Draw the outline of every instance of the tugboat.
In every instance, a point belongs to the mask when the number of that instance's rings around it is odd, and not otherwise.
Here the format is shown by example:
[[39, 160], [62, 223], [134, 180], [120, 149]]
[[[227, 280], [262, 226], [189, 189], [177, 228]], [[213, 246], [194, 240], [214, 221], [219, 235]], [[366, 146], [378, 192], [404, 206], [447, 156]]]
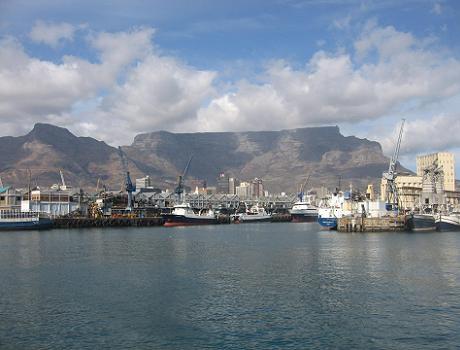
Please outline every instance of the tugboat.
[[247, 209], [245, 213], [241, 213], [236, 215], [235, 218], [235, 222], [242, 223], [268, 222], [272, 222], [272, 215], [266, 212], [264, 207], [262, 207], [257, 204], [250, 207], [252, 208]]
[[52, 221], [47, 215], [43, 213], [33, 212], [22, 212], [18, 210], [0, 210], [0, 230], [31, 230], [48, 229], [52, 227]]
[[203, 225], [214, 224], [219, 223], [215, 214], [211, 209], [205, 212], [202, 210], [198, 213], [195, 212], [188, 203], [182, 203], [184, 204], [175, 205], [171, 213], [169, 214], [164, 214], [163, 217], [165, 221], [164, 226], [168, 227], [177, 226]]

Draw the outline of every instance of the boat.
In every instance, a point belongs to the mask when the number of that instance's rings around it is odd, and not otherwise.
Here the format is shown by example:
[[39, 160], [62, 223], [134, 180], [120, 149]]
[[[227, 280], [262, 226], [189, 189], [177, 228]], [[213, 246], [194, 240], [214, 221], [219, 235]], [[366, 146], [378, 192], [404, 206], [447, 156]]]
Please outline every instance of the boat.
[[318, 223], [323, 227], [327, 229], [333, 230], [337, 229], [338, 221], [341, 218], [347, 215], [352, 215], [352, 212], [344, 207], [345, 201], [346, 199], [350, 199], [341, 191], [337, 191], [332, 194], [332, 196], [321, 203], [318, 212]]
[[210, 224], [215, 224], [218, 222], [215, 213], [211, 210], [206, 211], [202, 210], [198, 213], [195, 212], [189, 203], [183, 203], [174, 206], [172, 212], [169, 214], [163, 214], [164, 222], [164, 226], [170, 227], [175, 226], [205, 225]]
[[318, 216], [318, 207], [314, 206], [308, 201], [299, 201], [295, 202], [290, 212], [293, 222], [313, 222], [317, 220]]
[[43, 213], [35, 212], [23, 212], [19, 210], [9, 209], [4, 210], [0, 210], [0, 230], [32, 230], [47, 229], [51, 228], [53, 223], [49, 216]]
[[451, 213], [437, 216], [435, 220], [436, 228], [439, 231], [460, 231], [460, 212], [453, 212]]
[[436, 229], [435, 215], [430, 213], [413, 213], [409, 216], [408, 221], [408, 226], [410, 230], [414, 232], [418, 232], [435, 231]]
[[265, 208], [260, 206], [257, 204], [252, 206], [243, 213], [237, 214], [235, 217], [235, 222], [242, 223], [268, 222], [272, 221], [272, 215], [266, 212]]

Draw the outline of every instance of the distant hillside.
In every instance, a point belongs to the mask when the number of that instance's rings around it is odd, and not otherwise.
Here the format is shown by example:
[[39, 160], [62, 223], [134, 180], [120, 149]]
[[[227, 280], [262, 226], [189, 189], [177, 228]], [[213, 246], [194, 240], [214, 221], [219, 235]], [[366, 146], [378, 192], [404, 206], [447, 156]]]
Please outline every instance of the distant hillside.
[[[178, 134], [161, 131], [136, 136], [132, 145], [122, 147], [130, 159], [129, 166], [133, 178], [150, 175], [159, 187], [172, 187], [188, 160], [193, 155], [188, 178], [206, 180], [209, 185], [215, 184], [217, 175], [223, 171], [242, 180], [247, 180], [258, 177], [263, 179], [268, 189], [272, 191], [294, 191], [311, 172], [310, 186], [336, 186], [340, 176], [343, 187], [352, 182], [357, 186], [365, 187], [369, 182], [378, 182], [389, 161], [383, 154], [380, 146], [377, 142], [341, 135], [338, 127], [317, 127], [278, 131], [261, 132], [189, 133]], [[36, 124], [32, 131], [25, 136], [15, 137], [0, 137], [0, 175], [5, 183], [17, 186], [26, 186], [28, 181], [27, 169], [31, 169], [33, 181], [41, 185], [49, 185], [59, 182], [59, 169], [63, 170], [67, 181], [75, 187], [94, 188], [99, 178], [113, 189], [119, 189], [123, 180], [121, 165], [117, 149], [90, 137], [77, 137], [66, 129], [47, 124]]]

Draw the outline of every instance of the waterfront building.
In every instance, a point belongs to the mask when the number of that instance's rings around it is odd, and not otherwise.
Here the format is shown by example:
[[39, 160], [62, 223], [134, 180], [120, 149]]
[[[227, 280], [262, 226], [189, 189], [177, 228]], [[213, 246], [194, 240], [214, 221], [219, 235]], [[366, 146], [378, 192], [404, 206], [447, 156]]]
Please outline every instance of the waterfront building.
[[439, 152], [431, 154], [417, 156], [416, 160], [417, 168], [417, 176], [423, 177], [424, 171], [428, 168], [434, 165], [442, 168], [443, 172], [443, 182], [442, 186], [445, 191], [456, 191], [455, 180], [455, 162], [454, 155], [449, 152]]
[[4, 187], [0, 187], [0, 209], [20, 209], [21, 207], [21, 203], [22, 195], [19, 191], [8, 186]]
[[29, 193], [24, 194], [21, 204], [21, 211], [26, 212], [30, 211], [35, 212], [43, 212], [53, 216], [59, 216], [66, 215], [79, 209], [80, 207], [78, 200], [73, 195], [70, 191], [54, 190], [42, 190], [39, 188], [35, 188]]
[[[402, 208], [410, 210], [414, 210], [420, 206], [420, 198], [422, 190], [422, 176], [406, 175], [398, 175], [395, 180], [395, 184], [397, 188], [400, 204]], [[381, 186], [381, 200], [386, 200], [385, 196], [387, 192], [387, 180], [382, 177]]]

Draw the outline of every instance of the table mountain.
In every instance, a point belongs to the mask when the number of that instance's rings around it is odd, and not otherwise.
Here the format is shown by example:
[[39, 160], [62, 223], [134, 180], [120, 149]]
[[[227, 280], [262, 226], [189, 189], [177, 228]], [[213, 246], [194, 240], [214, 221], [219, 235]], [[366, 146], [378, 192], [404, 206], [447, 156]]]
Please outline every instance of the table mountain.
[[[255, 177], [262, 178], [267, 188], [274, 192], [284, 191], [293, 192], [305, 179], [307, 174], [311, 173], [310, 186], [336, 186], [340, 176], [343, 186], [351, 182], [362, 188], [370, 182], [378, 182], [389, 161], [383, 154], [379, 143], [351, 136], [343, 137], [338, 127], [316, 127], [277, 131], [245, 132], [173, 133], [161, 131], [137, 135], [132, 145], [122, 147], [129, 159], [129, 166], [133, 178], [150, 175], [157, 186], [173, 188], [178, 175], [182, 172], [190, 156], [194, 156], [186, 179], [203, 179], [210, 185], [215, 184], [218, 173], [225, 172], [241, 180], [249, 180]], [[28, 168], [32, 174], [32, 182], [47, 186], [60, 182], [58, 170], [62, 169], [67, 181], [75, 187], [94, 188], [99, 178], [113, 189], [119, 189], [123, 180], [123, 172], [117, 149], [91, 137], [77, 137], [66, 129], [47, 124], [36, 124], [32, 131], [26, 135], [18, 137], [0, 137], [0, 174], [4, 183], [22, 187], [28, 186]]]

